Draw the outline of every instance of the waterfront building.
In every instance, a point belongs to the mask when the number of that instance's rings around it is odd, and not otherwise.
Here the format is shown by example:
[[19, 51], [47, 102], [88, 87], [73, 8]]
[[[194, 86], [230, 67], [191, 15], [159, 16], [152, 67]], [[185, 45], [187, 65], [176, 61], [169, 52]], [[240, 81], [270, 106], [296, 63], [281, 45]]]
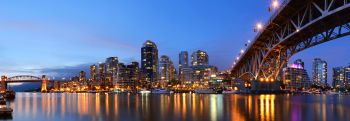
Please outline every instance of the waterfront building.
[[218, 71], [217, 67], [208, 65], [196, 65], [191, 67], [193, 71], [192, 80], [193, 80], [195, 84], [200, 84], [198, 85], [207, 87], [208, 85], [208, 83], [210, 79], [211, 75], [215, 75]]
[[127, 82], [128, 88], [131, 88], [131, 90], [135, 91], [137, 90], [137, 86], [140, 85], [140, 78], [139, 63], [137, 62], [133, 62], [129, 65], [127, 65], [128, 74], [128, 78]]
[[119, 63], [118, 66], [118, 73], [116, 81], [116, 88], [125, 89], [127, 89], [128, 83], [127, 84], [128, 80], [128, 69], [127, 69], [125, 64], [123, 63]]
[[153, 85], [151, 84], [155, 84], [157, 82], [158, 72], [158, 51], [157, 47], [155, 43], [149, 40], [147, 40], [143, 45], [141, 49], [141, 64], [142, 80], [145, 81], [146, 85], [144, 86], [149, 87]]
[[105, 83], [106, 72], [106, 68], [104, 67], [106, 67], [105, 63], [100, 63], [98, 69], [98, 79], [100, 84], [104, 85]]
[[83, 71], [82, 70], [79, 74], [79, 81], [82, 85], [83, 84], [86, 82], [86, 73]]
[[179, 58], [179, 73], [178, 77], [179, 81], [183, 83], [187, 83], [192, 81], [192, 68], [189, 67], [188, 58], [188, 52], [186, 51], [182, 51], [181, 53], [180, 51]]
[[204, 51], [200, 50], [198, 50], [192, 54], [192, 66], [203, 65], [208, 65], [209, 63], [209, 58], [208, 54]]
[[105, 63], [106, 69], [106, 79], [107, 85], [111, 86], [116, 85], [118, 77], [117, 78], [118, 74], [118, 69], [119, 65], [118, 67], [119, 60], [118, 62], [118, 57], [110, 57], [108, 58], [107, 58]]
[[329, 85], [327, 83], [327, 62], [323, 60], [322, 60], [319, 58], [315, 58], [313, 61], [313, 67], [312, 65], [313, 75], [313, 84], [320, 86], [325, 86]]
[[304, 68], [304, 62], [299, 59], [295, 61], [294, 64], [288, 64], [287, 67], [283, 68], [282, 72], [283, 78], [283, 82], [285, 86], [285, 89], [294, 90], [301, 90], [305, 88], [309, 88], [311, 85], [310, 79], [308, 75], [306, 70]]
[[346, 84], [345, 81], [345, 68], [343, 67], [334, 67], [333, 70], [333, 82], [332, 86], [335, 88], [344, 88]]
[[94, 63], [94, 65], [91, 65], [90, 68], [90, 80], [94, 82], [97, 80], [97, 67]]
[[344, 72], [345, 84], [346, 88], [350, 88], [350, 63], [349, 66], [348, 66], [344, 68]]
[[159, 65], [160, 67], [160, 77], [159, 86], [163, 88], [168, 86], [166, 85], [168, 85], [170, 81], [174, 81], [175, 79], [175, 68], [173, 63], [168, 56], [162, 55], [164, 56], [161, 56]]

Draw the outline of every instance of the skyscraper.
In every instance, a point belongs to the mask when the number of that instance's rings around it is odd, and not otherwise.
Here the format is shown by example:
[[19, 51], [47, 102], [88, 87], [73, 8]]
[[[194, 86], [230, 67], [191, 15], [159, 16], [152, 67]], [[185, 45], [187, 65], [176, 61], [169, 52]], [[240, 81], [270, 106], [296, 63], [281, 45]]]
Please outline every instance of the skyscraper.
[[188, 52], [186, 51], [182, 51], [181, 53], [180, 51], [179, 58], [179, 70], [181, 70], [181, 68], [186, 67], [188, 67]]
[[106, 67], [105, 63], [100, 63], [98, 69], [98, 80], [101, 82], [99, 83], [103, 82], [101, 83], [105, 84], [106, 71]]
[[345, 72], [343, 67], [334, 67], [333, 70], [333, 82], [332, 84], [333, 88], [344, 88], [345, 86]]
[[[143, 45], [141, 49], [141, 68], [143, 80], [144, 81], [148, 84], [151, 84], [155, 83], [157, 81], [158, 67], [158, 51], [157, 47], [155, 43], [149, 40], [147, 40]], [[149, 86], [151, 85], [147, 85]]]
[[129, 65], [127, 65], [128, 75], [129, 76], [128, 81], [128, 88], [129, 86], [132, 90], [136, 91], [136, 86], [139, 85], [140, 76], [139, 73], [140, 75], [139, 68], [139, 63], [137, 62], [133, 62]]
[[118, 65], [119, 61], [118, 62], [118, 57], [111, 57], [107, 58], [105, 63], [106, 65], [105, 64], [106, 68], [106, 77], [108, 84], [109, 85], [111, 86], [116, 84], [118, 73], [117, 75], [118, 71], [117, 73], [118, 69]]
[[182, 51], [181, 53], [180, 51], [179, 58], [179, 80], [182, 82], [191, 82], [192, 80], [192, 68], [189, 67], [189, 65], [188, 60], [189, 60], [188, 56], [188, 52], [186, 51]]
[[90, 68], [90, 80], [92, 81], [96, 81], [97, 79], [97, 67], [94, 63], [94, 65], [91, 65]]
[[313, 61], [313, 67], [312, 65], [313, 75], [313, 82], [315, 85], [322, 86], [326, 86], [327, 84], [327, 62], [323, 60], [322, 60], [319, 58], [315, 58]]
[[174, 80], [175, 80], [175, 68], [173, 64], [173, 63], [168, 56], [163, 55], [162, 57], [161, 55], [160, 64], [160, 79], [159, 83], [162, 88], [166, 87], [169, 82], [169, 81]]
[[346, 88], [350, 88], [350, 63], [349, 66], [345, 67], [344, 70], [345, 84]]
[[198, 50], [192, 54], [192, 66], [203, 65], [208, 65], [209, 63], [209, 59], [208, 55], [205, 51], [199, 50]]

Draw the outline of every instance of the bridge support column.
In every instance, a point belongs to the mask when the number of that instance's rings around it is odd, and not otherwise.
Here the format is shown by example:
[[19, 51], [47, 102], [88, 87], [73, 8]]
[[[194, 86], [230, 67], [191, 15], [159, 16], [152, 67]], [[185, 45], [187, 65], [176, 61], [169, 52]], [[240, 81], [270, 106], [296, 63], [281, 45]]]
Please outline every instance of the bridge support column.
[[47, 92], [47, 84], [46, 75], [44, 75], [43, 74], [42, 79], [41, 92]]
[[6, 84], [7, 78], [6, 76], [1, 76], [1, 86], [0, 91], [2, 92], [6, 92], [7, 88], [7, 82]]

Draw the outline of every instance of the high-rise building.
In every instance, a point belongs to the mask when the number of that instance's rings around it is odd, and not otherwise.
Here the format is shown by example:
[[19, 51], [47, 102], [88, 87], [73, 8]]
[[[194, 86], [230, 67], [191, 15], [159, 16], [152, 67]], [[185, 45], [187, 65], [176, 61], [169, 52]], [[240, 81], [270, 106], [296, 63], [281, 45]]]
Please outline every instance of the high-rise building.
[[140, 84], [139, 82], [140, 80], [139, 63], [137, 62], [133, 62], [129, 65], [127, 65], [128, 75], [129, 76], [128, 79], [127, 84], [128, 82], [128, 87], [132, 89], [131, 90], [137, 91], [136, 90], [136, 86]]
[[86, 79], [86, 73], [83, 71], [82, 70], [79, 74], [79, 82], [81, 83], [85, 83]]
[[157, 47], [155, 43], [149, 40], [147, 40], [143, 45], [141, 49], [141, 68], [143, 81], [145, 81], [146, 82], [148, 87], [151, 86], [148, 84], [153, 84], [157, 81], [158, 67], [158, 51]]
[[192, 66], [203, 65], [208, 65], [209, 63], [209, 58], [208, 54], [204, 51], [200, 50], [198, 50], [192, 54]]
[[128, 74], [128, 69], [127, 69], [125, 64], [123, 63], [119, 63], [118, 66], [118, 73], [116, 83], [116, 87], [118, 88], [127, 89], [128, 83], [128, 77], [129, 79]]
[[324, 86], [328, 85], [327, 82], [327, 62], [323, 60], [322, 60], [319, 58], [315, 58], [313, 61], [313, 67], [312, 65], [313, 73], [313, 83], [316, 85], [320, 86]]
[[107, 58], [105, 63], [106, 65], [105, 64], [106, 68], [106, 78], [108, 85], [110, 85], [111, 86], [116, 84], [118, 74], [117, 70], [118, 72], [118, 64], [119, 62], [117, 57], [110, 57], [108, 58]]
[[106, 75], [106, 67], [105, 63], [100, 63], [98, 69], [98, 79], [100, 83], [105, 84], [105, 81], [106, 77], [105, 79]]
[[335, 88], [344, 88], [346, 83], [345, 82], [345, 68], [343, 67], [334, 67], [333, 70], [333, 82], [332, 86]]
[[344, 68], [344, 72], [345, 84], [346, 88], [350, 88], [350, 63], [349, 66], [348, 66]]
[[173, 63], [168, 56], [163, 55], [162, 57], [161, 55], [159, 66], [160, 64], [160, 78], [159, 85], [164, 88], [165, 87], [168, 85], [169, 81], [174, 80], [175, 80], [175, 68], [173, 64]]
[[90, 80], [93, 81], [97, 81], [97, 67], [94, 63], [94, 65], [91, 65], [90, 68]]
[[190, 66], [188, 64], [188, 52], [186, 51], [182, 51], [181, 53], [180, 51], [179, 58], [179, 68], [181, 71], [181, 68]]
[[189, 60], [188, 57], [188, 52], [186, 51], [182, 51], [181, 53], [180, 51], [179, 58], [179, 73], [178, 77], [179, 77], [178, 79], [182, 82], [190, 82], [192, 77], [191, 74], [192, 76], [192, 68], [189, 67], [188, 60]]
[[287, 67], [283, 68], [283, 72], [282, 70], [283, 76], [283, 82], [286, 86], [286, 89], [294, 90], [298, 90], [304, 88], [309, 88], [311, 85], [310, 79], [308, 75], [306, 70], [304, 68], [304, 62], [301, 60], [299, 59], [295, 61], [294, 64], [288, 64]]

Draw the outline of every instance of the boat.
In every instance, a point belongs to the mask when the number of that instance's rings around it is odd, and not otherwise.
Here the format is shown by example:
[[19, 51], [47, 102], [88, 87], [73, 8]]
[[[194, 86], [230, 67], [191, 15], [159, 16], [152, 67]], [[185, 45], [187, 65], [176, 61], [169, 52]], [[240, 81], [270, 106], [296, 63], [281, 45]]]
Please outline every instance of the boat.
[[5, 105], [0, 105], [0, 117], [12, 116], [13, 109], [9, 107], [8, 107]]
[[216, 94], [216, 91], [212, 89], [196, 89], [194, 92], [198, 94]]
[[150, 92], [153, 94], [168, 94], [173, 93], [175, 92], [170, 90], [164, 89], [155, 89]]
[[221, 93], [226, 94], [238, 94], [239, 92], [235, 90], [225, 90]]
[[138, 92], [142, 94], [147, 94], [151, 93], [151, 91], [144, 89], [142, 89]]

